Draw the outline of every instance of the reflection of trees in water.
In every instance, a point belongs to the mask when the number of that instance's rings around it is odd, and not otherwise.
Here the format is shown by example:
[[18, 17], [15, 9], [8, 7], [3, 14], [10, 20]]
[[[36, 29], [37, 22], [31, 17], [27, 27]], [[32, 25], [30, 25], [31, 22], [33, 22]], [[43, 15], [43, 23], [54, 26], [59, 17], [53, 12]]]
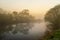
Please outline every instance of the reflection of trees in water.
[[21, 23], [17, 24], [18, 25], [14, 28], [13, 28], [12, 32], [14, 33], [21, 32], [25, 34], [27, 34], [29, 29], [32, 27], [33, 27], [33, 23]]
[[[16, 25], [12, 25], [13, 29], [11, 31], [2, 33], [0, 36], [0, 39], [3, 40], [1, 39], [8, 40], [13, 39], [11, 40], [18, 39], [23, 39], [23, 38], [28, 36], [28, 33], [29, 29], [33, 27], [33, 23], [19, 23], [19, 25], [18, 23], [16, 27]], [[7, 27], [9, 27], [8, 25]], [[26, 34], [26, 35], [25, 36], [25, 34]]]

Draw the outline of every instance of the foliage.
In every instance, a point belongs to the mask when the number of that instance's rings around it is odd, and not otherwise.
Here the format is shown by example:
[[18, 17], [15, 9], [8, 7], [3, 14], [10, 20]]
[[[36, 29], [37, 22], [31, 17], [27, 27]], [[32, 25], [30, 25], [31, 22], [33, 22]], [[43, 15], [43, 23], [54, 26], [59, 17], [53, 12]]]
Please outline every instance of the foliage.
[[47, 21], [51, 23], [53, 24], [51, 25], [53, 28], [54, 29], [58, 29], [60, 25], [59, 26], [60, 22], [60, 5], [59, 5], [55, 6], [55, 7], [50, 9], [46, 14], [45, 17], [45, 21]]
[[55, 34], [54, 32], [54, 36], [53, 40], [60, 40], [60, 30], [56, 30]]
[[[17, 11], [13, 11], [12, 13], [7, 12], [2, 9], [0, 9], [0, 33], [7, 32], [13, 29], [13, 26], [11, 25], [16, 25], [16, 27], [17, 29], [17, 25], [20, 23], [29, 23], [34, 21], [35, 20], [33, 16], [29, 14], [29, 10], [28, 9], [24, 9], [24, 10], [18, 13]], [[21, 27], [20, 28], [21, 30]], [[23, 28], [24, 30], [24, 27]]]
[[[48, 28], [51, 27], [53, 28], [49, 30], [52, 30], [52, 35], [50, 34], [46, 34], [51, 36], [48, 36], [50, 37], [46, 36], [48, 37], [47, 40], [60, 40], [59, 36], [60, 38], [60, 29], [59, 31], [60, 28], [60, 5], [59, 5], [55, 6], [55, 7], [50, 9], [46, 14], [45, 17], [45, 21], [47, 21], [53, 24], [50, 24], [50, 26], [47, 26]], [[56, 31], [57, 29], [58, 31]]]

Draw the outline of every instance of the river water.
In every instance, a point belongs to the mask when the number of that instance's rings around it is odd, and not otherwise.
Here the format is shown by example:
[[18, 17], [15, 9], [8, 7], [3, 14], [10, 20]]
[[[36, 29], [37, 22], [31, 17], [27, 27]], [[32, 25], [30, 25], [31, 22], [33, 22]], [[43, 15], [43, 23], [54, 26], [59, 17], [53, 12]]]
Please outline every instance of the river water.
[[44, 34], [47, 30], [46, 23], [44, 22], [40, 22], [42, 23], [33, 23], [33, 27], [32, 27], [29, 29], [27, 34], [24, 34], [18, 31], [16, 34], [12, 34], [12, 32], [10, 30], [9, 33], [4, 33], [3, 35], [3, 39], [1, 40], [36, 40], [42, 36], [44, 35]]

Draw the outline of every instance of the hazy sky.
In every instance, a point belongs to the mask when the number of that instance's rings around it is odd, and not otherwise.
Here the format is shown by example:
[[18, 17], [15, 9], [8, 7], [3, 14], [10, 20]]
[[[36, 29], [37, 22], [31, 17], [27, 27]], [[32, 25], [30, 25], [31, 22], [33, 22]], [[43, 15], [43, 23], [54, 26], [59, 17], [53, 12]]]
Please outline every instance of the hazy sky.
[[0, 8], [2, 8], [8, 10], [13, 10], [20, 11], [24, 9], [29, 9], [31, 13], [36, 14], [43, 14], [48, 10], [58, 4], [60, 4], [60, 0], [0, 0]]

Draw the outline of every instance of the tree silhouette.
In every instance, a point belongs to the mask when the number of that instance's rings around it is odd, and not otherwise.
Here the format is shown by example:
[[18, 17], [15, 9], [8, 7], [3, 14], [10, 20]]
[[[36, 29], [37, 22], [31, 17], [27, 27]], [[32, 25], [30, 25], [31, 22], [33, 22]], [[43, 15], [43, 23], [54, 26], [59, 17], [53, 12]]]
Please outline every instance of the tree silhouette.
[[[49, 29], [52, 30], [51, 34], [50, 34], [50, 31], [49, 34], [46, 34], [46, 37], [45, 38], [49, 40], [51, 39], [51, 40], [56, 40], [54, 39], [55, 36], [54, 35], [56, 33], [56, 30], [59, 30], [60, 29], [60, 5], [56, 5], [56, 6], [52, 8], [46, 13], [46, 15], [45, 15], [45, 21], [47, 21], [51, 23], [50, 26], [47, 26], [49, 28], [49, 27], [52, 27], [52, 29]], [[47, 37], [47, 38], [46, 37]], [[53, 38], [52, 38], [53, 37]]]

